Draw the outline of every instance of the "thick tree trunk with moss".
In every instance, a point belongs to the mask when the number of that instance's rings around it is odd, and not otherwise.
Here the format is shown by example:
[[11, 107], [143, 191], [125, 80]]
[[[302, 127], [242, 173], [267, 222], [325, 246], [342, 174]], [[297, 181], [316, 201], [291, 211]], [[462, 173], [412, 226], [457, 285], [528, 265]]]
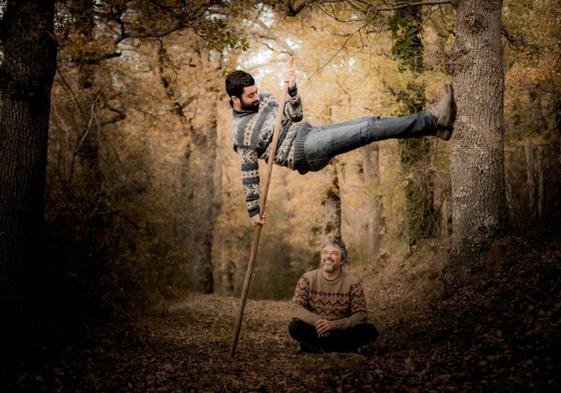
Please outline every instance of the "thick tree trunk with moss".
[[8, 324], [17, 324], [21, 311], [28, 306], [27, 299], [34, 288], [33, 281], [39, 276], [46, 263], [42, 245], [43, 231], [44, 195], [51, 88], [56, 67], [56, 43], [53, 34], [54, 1], [15, 0], [8, 2], [7, 10], [0, 23], [0, 39], [3, 44], [4, 58], [0, 66], [0, 256], [0, 303], [2, 307], [2, 319]]
[[450, 285], [460, 283], [469, 277], [470, 270], [477, 261], [477, 257], [482, 248], [503, 231], [507, 223], [507, 216], [504, 171], [504, 125], [503, 112], [504, 78], [501, 37], [501, 18], [502, 0], [485, 1], [463, 0], [458, 2], [455, 53], [453, 61], [454, 87], [458, 111], [454, 135], [452, 139], [451, 172], [453, 211], [453, 233], [449, 260], [444, 273], [445, 283]]

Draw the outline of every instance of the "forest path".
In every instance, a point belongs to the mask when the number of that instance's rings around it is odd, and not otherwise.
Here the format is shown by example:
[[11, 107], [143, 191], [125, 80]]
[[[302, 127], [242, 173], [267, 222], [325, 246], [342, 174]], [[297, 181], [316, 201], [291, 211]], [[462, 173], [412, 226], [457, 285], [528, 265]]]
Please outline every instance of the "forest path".
[[248, 300], [235, 360], [230, 358], [229, 351], [239, 299], [217, 295], [193, 295], [166, 305], [129, 323], [109, 323], [92, 330], [83, 342], [68, 345], [58, 357], [38, 371], [24, 373], [18, 381], [22, 391], [77, 392], [435, 392], [561, 391], [561, 242], [561, 233], [533, 237], [513, 236], [497, 241], [481, 258], [481, 265], [472, 272], [471, 281], [449, 298], [430, 297], [430, 282], [435, 288], [434, 262], [403, 260], [403, 268], [393, 265], [363, 274], [370, 314], [382, 335], [366, 354], [351, 353], [314, 355], [296, 353], [296, 344], [287, 333], [289, 301]]
[[231, 360], [229, 353], [234, 322], [238, 307], [238, 299], [216, 295], [196, 295], [174, 305], [165, 312], [152, 316], [130, 330], [125, 334], [116, 332], [112, 337], [103, 336], [87, 351], [80, 357], [82, 364], [75, 364], [71, 367], [81, 371], [71, 390], [75, 391], [186, 392], [190, 391], [211, 392], [258, 392], [371, 391], [382, 382], [383, 371], [379, 368], [381, 359], [354, 353], [314, 355], [296, 353], [296, 344], [287, 333], [289, 301], [248, 300], [236, 356]]

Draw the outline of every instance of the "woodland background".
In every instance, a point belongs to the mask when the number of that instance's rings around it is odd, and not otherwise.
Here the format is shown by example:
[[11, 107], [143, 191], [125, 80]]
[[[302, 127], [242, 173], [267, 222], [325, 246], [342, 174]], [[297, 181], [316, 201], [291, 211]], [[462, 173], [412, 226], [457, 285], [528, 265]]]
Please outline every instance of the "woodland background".
[[[475, 2], [290, 1], [63, 0], [46, 3], [0, 1], [1, 31], [0, 61], [2, 154], [2, 303], [26, 323], [34, 339], [24, 339], [33, 354], [46, 341], [58, 343], [86, 334], [92, 321], [126, 320], [150, 313], [196, 292], [239, 297], [253, 236], [243, 199], [239, 159], [231, 147], [231, 111], [224, 89], [224, 75], [237, 68], [253, 73], [260, 91], [280, 95], [289, 55], [295, 55], [299, 88], [306, 120], [317, 126], [373, 114], [385, 117], [412, 113], [438, 98], [443, 83], [455, 81], [461, 121], [450, 143], [428, 138], [411, 142], [384, 141], [338, 157], [326, 170], [301, 176], [284, 168], [275, 168], [267, 208], [268, 222], [264, 229], [250, 294], [252, 299], [289, 300], [298, 276], [318, 265], [318, 247], [326, 237], [342, 237], [349, 249], [349, 268], [380, 281], [387, 272], [407, 271], [412, 256], [427, 266], [426, 272], [430, 286], [459, 287], [485, 261], [480, 252], [501, 236], [553, 228], [559, 224], [561, 185], [561, 4], [556, 0]], [[20, 164], [32, 155], [30, 144], [10, 142], [14, 108], [7, 100], [23, 101], [46, 110], [48, 122], [44, 160], [39, 159], [38, 177], [28, 176]], [[490, 27], [500, 33], [500, 68], [483, 68], [483, 73], [496, 76], [495, 90], [476, 87], [485, 77], [462, 78], [462, 73], [484, 63], [459, 44], [469, 42], [463, 35]], [[470, 141], [470, 115], [489, 98], [494, 102], [496, 138]], [[487, 223], [478, 195], [489, 195], [499, 201], [492, 223], [474, 227], [460, 206], [472, 205], [481, 222]], [[51, 74], [50, 104], [17, 94], [19, 89], [40, 92]], [[497, 187], [466, 182], [462, 176], [488, 178], [487, 168], [501, 167], [492, 177]], [[34, 218], [20, 228], [10, 211], [27, 211], [22, 205], [33, 206]], [[20, 79], [11, 75], [12, 53], [25, 54]], [[470, 151], [472, 145], [490, 147], [489, 166]], [[28, 180], [23, 197], [10, 199], [16, 179]], [[42, 39], [40, 25], [52, 18], [50, 41]], [[491, 25], [483, 16], [499, 9], [499, 18]], [[30, 236], [17, 237], [32, 227]], [[17, 17], [28, 18], [29, 27]], [[44, 201], [41, 177], [44, 172]]]

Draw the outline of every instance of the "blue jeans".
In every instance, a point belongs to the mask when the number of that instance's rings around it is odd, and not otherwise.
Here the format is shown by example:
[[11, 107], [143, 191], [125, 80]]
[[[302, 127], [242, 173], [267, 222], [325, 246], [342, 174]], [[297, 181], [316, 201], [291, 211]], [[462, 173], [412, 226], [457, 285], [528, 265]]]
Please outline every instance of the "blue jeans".
[[382, 118], [374, 116], [361, 117], [353, 120], [320, 127], [313, 127], [306, 136], [304, 142], [304, 153], [309, 171], [318, 171], [325, 167], [331, 159], [338, 155], [377, 141], [393, 138], [414, 138], [422, 136], [436, 135], [437, 125], [432, 115], [427, 112], [420, 112], [413, 115], [393, 118]]

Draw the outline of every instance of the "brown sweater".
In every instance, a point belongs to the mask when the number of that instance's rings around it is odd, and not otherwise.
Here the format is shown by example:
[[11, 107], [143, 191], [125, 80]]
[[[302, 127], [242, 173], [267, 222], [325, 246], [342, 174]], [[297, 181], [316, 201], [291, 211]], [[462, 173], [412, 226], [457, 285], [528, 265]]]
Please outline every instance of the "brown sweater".
[[291, 318], [299, 319], [313, 326], [318, 319], [325, 319], [336, 321], [335, 329], [342, 330], [367, 321], [367, 311], [364, 293], [360, 281], [354, 276], [343, 271], [337, 279], [330, 281], [324, 278], [321, 273], [321, 268], [306, 273], [301, 277], [297, 284], [291, 306]]

